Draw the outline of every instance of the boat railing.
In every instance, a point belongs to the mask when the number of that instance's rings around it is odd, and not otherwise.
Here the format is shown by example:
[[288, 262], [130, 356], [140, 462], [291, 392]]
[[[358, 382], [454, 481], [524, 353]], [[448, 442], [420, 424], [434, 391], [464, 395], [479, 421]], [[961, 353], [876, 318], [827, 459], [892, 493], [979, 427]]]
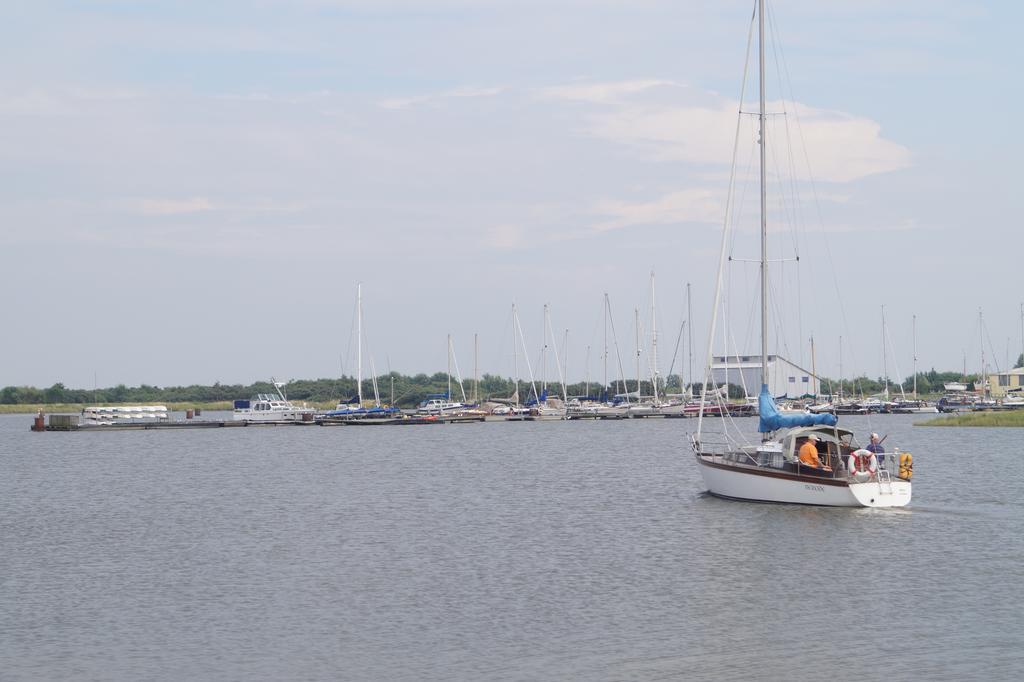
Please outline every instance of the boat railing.
[[746, 463], [757, 464], [756, 446], [737, 447], [737, 444], [723, 435], [712, 434], [710, 438], [706, 435], [698, 441], [695, 437], [692, 438], [694, 447], [700, 454], [711, 455], [732, 460], [739, 459]]

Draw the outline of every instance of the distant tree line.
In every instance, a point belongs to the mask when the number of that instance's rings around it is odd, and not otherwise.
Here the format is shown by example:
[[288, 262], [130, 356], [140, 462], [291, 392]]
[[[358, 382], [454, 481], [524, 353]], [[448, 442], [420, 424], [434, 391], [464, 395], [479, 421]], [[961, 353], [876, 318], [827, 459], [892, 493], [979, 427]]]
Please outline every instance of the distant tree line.
[[[259, 393], [274, 393], [276, 389], [268, 382], [256, 382], [250, 385], [218, 384], [162, 387], [145, 384], [131, 388], [122, 384], [112, 387], [92, 389], [67, 388], [61, 382], [43, 389], [26, 386], [7, 386], [0, 390], [0, 404], [173, 403], [212, 403], [252, 397]], [[405, 375], [393, 372], [376, 378], [378, 394], [382, 403], [392, 403], [404, 407], [416, 405], [430, 395], [447, 393], [449, 382], [447, 373]], [[290, 381], [285, 388], [288, 399], [321, 403], [349, 401], [357, 395], [355, 378], [344, 376], [340, 378]], [[967, 383], [970, 389], [978, 379], [977, 375], [964, 376], [959, 372], [938, 372], [933, 369], [917, 375], [918, 394], [940, 394], [945, 383], [957, 381]], [[511, 398], [517, 384], [514, 379], [484, 373], [479, 382], [479, 400]], [[626, 392], [636, 393], [636, 380], [631, 380], [625, 388], [620, 381], [604, 387], [597, 383], [576, 382], [566, 387], [570, 396], [610, 396]], [[842, 381], [844, 395], [851, 396], [878, 394], [884, 390], [885, 379], [862, 376]], [[659, 393], [680, 393], [679, 376], [671, 376], [664, 382], [659, 382]], [[820, 378], [821, 393], [839, 393], [839, 380]], [[519, 399], [524, 402], [533, 394], [530, 382], [519, 380]], [[363, 399], [372, 400], [374, 396], [373, 379], [365, 379], [363, 383]], [[743, 386], [729, 384], [728, 391], [731, 398], [744, 398]], [[475, 398], [473, 380], [463, 382], [468, 400]], [[652, 395], [652, 382], [641, 381], [640, 391], [644, 395]], [[561, 395], [561, 385], [548, 382], [548, 395]], [[462, 392], [453, 378], [452, 399], [462, 400]], [[902, 382], [903, 390], [909, 394], [913, 389], [913, 376]], [[899, 384], [889, 381], [890, 393], [899, 392]], [[759, 387], [746, 387], [751, 394], [756, 394]], [[536, 381], [537, 392], [543, 392], [541, 383]], [[1016, 365], [1024, 367], [1024, 354]], [[696, 395], [700, 390], [700, 383], [693, 388]]]
[[[25, 386], [8, 386], [0, 390], [0, 404], [166, 403], [212, 403], [252, 397], [258, 394], [275, 394], [272, 383], [261, 381], [249, 385], [223, 384], [161, 387], [144, 384], [137, 387], [129, 387], [122, 384], [113, 387], [90, 389], [67, 388], [61, 382], [44, 389]], [[445, 394], [450, 386], [447, 373], [407, 375], [393, 372], [376, 378], [377, 392], [382, 403], [392, 403], [404, 407], [418, 404], [431, 394]], [[355, 378], [344, 376], [340, 378], [290, 381], [284, 389], [288, 398], [294, 401], [327, 402], [346, 402], [358, 396]], [[509, 399], [515, 391], [516, 383], [514, 379], [484, 373], [477, 390], [472, 380], [462, 382], [467, 399]], [[596, 397], [637, 390], [635, 379], [625, 389], [620, 381], [604, 389], [599, 384], [580, 382], [567, 386], [569, 396], [591, 395]], [[519, 399], [524, 402], [533, 394], [531, 382], [519, 380], [518, 385]], [[372, 400], [374, 396], [374, 379], [363, 379], [363, 400]], [[678, 377], [673, 377], [667, 384], [659, 383], [659, 391], [678, 391]], [[453, 378], [451, 385], [452, 399], [462, 400], [462, 390]], [[561, 385], [548, 382], [547, 395], [561, 395]], [[646, 395], [652, 394], [651, 381], [641, 382], [641, 392]], [[544, 389], [540, 382], [535, 382], [537, 392], [542, 393]]]

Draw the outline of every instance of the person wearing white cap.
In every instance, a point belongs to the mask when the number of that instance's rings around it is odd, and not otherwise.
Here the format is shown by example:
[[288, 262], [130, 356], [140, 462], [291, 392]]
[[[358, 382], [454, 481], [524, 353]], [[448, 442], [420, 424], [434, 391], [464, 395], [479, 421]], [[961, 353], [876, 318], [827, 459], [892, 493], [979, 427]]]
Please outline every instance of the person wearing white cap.
[[879, 466], [884, 468], [884, 463], [885, 459], [884, 455], [885, 451], [878, 434], [874, 432], [870, 434], [870, 443], [865, 449], [875, 454]]
[[803, 445], [800, 447], [798, 456], [801, 464], [815, 468], [824, 468], [819, 458], [816, 444], [818, 440], [817, 435], [811, 434], [807, 436]]

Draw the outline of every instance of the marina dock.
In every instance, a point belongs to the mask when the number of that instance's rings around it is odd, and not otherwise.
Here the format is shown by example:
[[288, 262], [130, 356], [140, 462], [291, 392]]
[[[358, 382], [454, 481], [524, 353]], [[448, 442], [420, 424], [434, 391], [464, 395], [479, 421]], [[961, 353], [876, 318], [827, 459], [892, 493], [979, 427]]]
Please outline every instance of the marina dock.
[[109, 431], [173, 430], [284, 426], [363, 426], [477, 423], [486, 421], [484, 415], [420, 416], [406, 416], [387, 418], [347, 418], [317, 417], [306, 420], [262, 420], [202, 419], [122, 421], [110, 423], [97, 423], [84, 420], [77, 414], [53, 414], [49, 415], [36, 415], [30, 430], [38, 432]]

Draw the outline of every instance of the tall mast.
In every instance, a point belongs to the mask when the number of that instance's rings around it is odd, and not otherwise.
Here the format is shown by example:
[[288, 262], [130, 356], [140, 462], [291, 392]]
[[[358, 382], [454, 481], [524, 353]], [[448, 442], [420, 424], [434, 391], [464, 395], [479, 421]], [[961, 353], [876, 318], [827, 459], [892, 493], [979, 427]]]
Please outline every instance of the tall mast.
[[641, 354], [640, 343], [640, 332], [639, 309], [635, 308], [635, 328], [636, 354], [637, 398], [639, 402], [641, 394], [641, 365], [640, 358]]
[[359, 402], [359, 406], [362, 407], [363, 400], [362, 385], [362, 363], [361, 359], [362, 337], [362, 315], [361, 292], [361, 282], [357, 286], [357, 394]]
[[691, 303], [691, 285], [688, 281], [687, 286], [687, 317], [686, 319], [688, 328], [687, 332], [688, 338], [687, 342], [688, 352], [688, 364], [689, 392], [692, 398], [693, 368], [693, 348], [692, 339], [693, 329]]
[[563, 353], [562, 372], [563, 396], [566, 401], [568, 401], [567, 393], [568, 371], [568, 345], [569, 329], [566, 327], [564, 335]]
[[843, 379], [842, 356], [842, 335], [839, 338], [839, 400], [841, 401], [843, 397]]
[[546, 393], [546, 356], [548, 345], [548, 335], [547, 330], [548, 326], [548, 304], [544, 304], [543, 309], [543, 327], [542, 334], [543, 338], [542, 349], [542, 366], [541, 370], [542, 378], [542, 393]]
[[607, 293], [604, 293], [604, 339], [603, 362], [603, 386], [602, 391], [606, 393], [608, 385], [607, 365], [608, 359], [608, 346], [607, 342], [608, 330], [608, 310], [609, 302]]
[[519, 339], [522, 345], [522, 349], [524, 353], [524, 359], [528, 370], [530, 386], [534, 399], [538, 404], [540, 401], [540, 395], [537, 390], [535, 378], [529, 358], [529, 355], [525, 341], [525, 337], [522, 330], [521, 324], [514, 308], [513, 311], [513, 325], [518, 334]]
[[[562, 396], [564, 401], [568, 402], [567, 391], [567, 387], [565, 379], [565, 372], [559, 354], [557, 343], [550, 320], [550, 312], [549, 305], [545, 304], [545, 318], [546, 328], [544, 331], [545, 335], [550, 336], [550, 340], [560, 383], [562, 388]], [[567, 340], [568, 330], [566, 330], [566, 344]]]
[[651, 354], [652, 372], [653, 394], [655, 402], [658, 402], [658, 375], [657, 352], [657, 335], [656, 316], [655, 293], [655, 274], [652, 269], [651, 276], [651, 302], [652, 324], [652, 347]]
[[448, 379], [446, 400], [451, 400], [451, 371], [452, 349], [452, 345], [451, 334], [448, 334], [447, 339], [447, 371]]
[[983, 399], [987, 395], [986, 386], [987, 384], [985, 374], [985, 362], [984, 341], [983, 320], [982, 309], [979, 307], [979, 334], [981, 353], [981, 381], [982, 395]]
[[474, 332], [474, 397], [473, 402], [477, 405], [479, 402], [479, 383], [478, 360], [478, 334]]
[[[680, 396], [681, 401], [686, 402], [687, 400], [686, 394], [684, 394], [684, 390], [686, 390], [684, 371], [684, 367], [685, 363], [681, 361], [680, 364], [679, 376]], [[685, 330], [689, 320], [684, 320], [682, 324], [681, 333]]]
[[882, 319], [882, 340], [883, 362], [884, 393], [884, 397], [887, 401], [889, 394], [889, 385], [887, 371], [886, 335], [886, 323], [884, 310], [885, 306], [881, 305]]
[[1022, 341], [1021, 358], [1024, 362], [1024, 303], [1020, 303], [1021, 315], [1021, 335]]
[[916, 315], [912, 315], [912, 337], [913, 359], [913, 399], [916, 401], [918, 397], [917, 392], [917, 363], [916, 338]]
[[761, 237], [761, 355], [762, 385], [766, 385], [768, 380], [768, 352], [767, 348], [768, 336], [767, 306], [768, 286], [767, 253], [766, 159], [765, 119], [766, 115], [765, 74], [765, 50], [764, 39], [765, 31], [764, 0], [758, 1], [759, 42], [759, 88], [760, 92], [759, 113], [760, 177]]
[[513, 351], [513, 359], [515, 388], [513, 396], [514, 396], [516, 406], [518, 407], [519, 403], [518, 382], [519, 384], [518, 369], [518, 352], [516, 344], [517, 340], [515, 322], [517, 318], [515, 302], [512, 305], [512, 331], [513, 341], [512, 345]]
[[816, 363], [814, 343], [813, 334], [810, 338], [810, 343], [812, 367], [812, 376], [814, 392], [814, 397], [815, 403], [817, 403], [819, 391], [818, 379], [816, 369]]
[[584, 392], [585, 396], [589, 397], [590, 369], [590, 359], [591, 349], [590, 345], [587, 345], [586, 350], [586, 361], [585, 384], [585, 390]]

